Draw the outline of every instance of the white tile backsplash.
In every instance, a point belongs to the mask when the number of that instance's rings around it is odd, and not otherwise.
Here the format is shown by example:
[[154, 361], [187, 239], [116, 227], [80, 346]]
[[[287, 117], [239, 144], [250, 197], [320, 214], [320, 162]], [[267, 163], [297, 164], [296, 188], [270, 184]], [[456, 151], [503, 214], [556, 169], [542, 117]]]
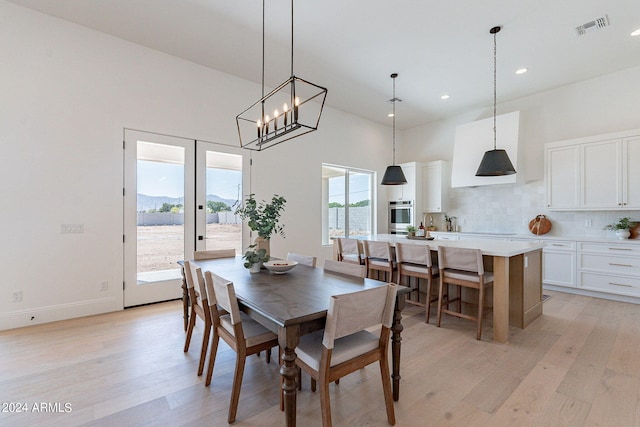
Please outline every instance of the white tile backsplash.
[[[640, 211], [573, 211], [569, 212], [547, 211], [545, 203], [545, 189], [543, 181], [536, 181], [524, 185], [512, 184], [462, 188], [453, 188], [449, 190], [449, 208], [447, 215], [456, 217], [454, 224], [459, 226], [460, 231], [529, 234], [528, 222], [540, 214], [545, 215], [552, 223], [552, 228], [548, 235], [558, 237], [615, 238], [614, 232], [603, 230], [606, 225], [615, 222], [622, 217], [629, 217], [640, 222]], [[428, 224], [428, 215], [433, 215], [434, 225], [441, 231], [445, 229], [444, 214], [426, 214]], [[587, 220], [591, 220], [591, 228], [585, 225]]]

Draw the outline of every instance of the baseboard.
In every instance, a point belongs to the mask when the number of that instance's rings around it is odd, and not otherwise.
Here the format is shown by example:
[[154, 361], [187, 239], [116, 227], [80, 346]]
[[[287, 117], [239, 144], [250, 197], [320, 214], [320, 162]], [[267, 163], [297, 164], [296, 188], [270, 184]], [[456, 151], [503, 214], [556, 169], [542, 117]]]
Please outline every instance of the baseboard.
[[64, 304], [33, 308], [4, 313], [0, 315], [0, 330], [5, 330], [62, 320], [122, 310], [115, 297], [83, 301]]
[[588, 290], [580, 288], [575, 288], [553, 285], [543, 284], [543, 290], [549, 290], [567, 293], [587, 296], [616, 301], [621, 302], [626, 302], [636, 304], [640, 304], [640, 298], [631, 296], [622, 295], [600, 292]]

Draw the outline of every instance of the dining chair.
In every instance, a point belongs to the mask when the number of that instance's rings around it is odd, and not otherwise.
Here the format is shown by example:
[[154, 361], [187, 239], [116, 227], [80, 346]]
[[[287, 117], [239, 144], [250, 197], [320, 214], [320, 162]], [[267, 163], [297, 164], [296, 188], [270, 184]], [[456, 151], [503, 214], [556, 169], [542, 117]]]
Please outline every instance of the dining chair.
[[190, 312], [186, 338], [183, 351], [188, 352], [197, 317], [204, 321], [202, 344], [198, 368], [198, 376], [202, 375], [212, 327], [212, 322], [208, 306], [207, 295], [201, 269], [191, 261], [184, 261], [184, 272], [187, 285], [190, 302]]
[[[375, 362], [379, 362], [388, 424], [395, 425], [395, 417], [388, 361], [388, 348], [397, 290], [397, 285], [390, 284], [377, 287], [342, 295], [331, 296], [324, 330], [302, 336], [296, 350], [296, 364], [319, 383], [322, 421], [323, 427], [332, 426], [329, 392], [329, 384], [336, 380]], [[380, 331], [377, 335], [366, 329], [382, 325]]]
[[[481, 340], [482, 322], [484, 309], [485, 289], [493, 285], [494, 273], [484, 271], [481, 249], [473, 249], [439, 246], [438, 251], [438, 259], [440, 279], [437, 320], [437, 326], [440, 327], [442, 312], [458, 317], [476, 321], [477, 325], [476, 339]], [[462, 299], [461, 294], [461, 286], [478, 290], [478, 305], [476, 317], [462, 313], [461, 306]], [[451, 299], [447, 296], [444, 300], [444, 287], [450, 285], [456, 285], [457, 293], [455, 298]], [[449, 307], [452, 302], [457, 302], [457, 311], [453, 311]]]
[[315, 268], [316, 266], [317, 258], [318, 257], [305, 255], [289, 252], [287, 256], [287, 260], [294, 261], [298, 262], [300, 264], [310, 266]]
[[338, 238], [334, 241], [336, 241], [337, 247], [337, 257], [338, 261], [342, 262], [351, 263], [362, 265], [364, 264], [364, 256], [362, 250], [362, 246], [360, 241], [356, 239], [344, 238]]
[[363, 265], [359, 265], [351, 263], [348, 263], [327, 259], [324, 262], [324, 271], [339, 273], [363, 278], [366, 277], [366, 267]]
[[[278, 336], [265, 328], [247, 315], [240, 312], [234, 288], [233, 283], [208, 271], [205, 274], [206, 290], [208, 294], [210, 315], [213, 323], [213, 338], [210, 351], [205, 385], [209, 386], [211, 382], [219, 340], [221, 337], [236, 353], [236, 360], [228, 418], [228, 424], [235, 421], [241, 388], [245, 364], [247, 356], [278, 346]], [[224, 309], [228, 313], [222, 316], [217, 307]]]
[[[407, 243], [396, 243], [395, 248], [396, 252], [397, 272], [397, 284], [402, 286], [402, 279], [406, 277], [408, 282], [408, 287], [412, 289], [411, 293], [417, 295], [416, 299], [407, 298], [406, 303], [425, 307], [425, 322], [429, 323], [431, 303], [438, 301], [438, 295], [432, 295], [432, 287], [433, 279], [439, 276], [439, 272], [437, 265], [433, 265], [432, 255], [430, 247], [427, 245]], [[426, 292], [420, 291], [420, 279], [426, 280]], [[416, 287], [412, 287], [411, 283], [412, 277], [417, 279]], [[422, 294], [424, 297], [424, 302], [419, 301]]]
[[235, 249], [231, 248], [227, 248], [223, 249], [208, 250], [196, 251], [194, 253], [194, 259], [197, 260], [213, 259], [220, 258], [235, 257], [236, 253]]
[[363, 240], [365, 263], [367, 271], [367, 277], [371, 277], [372, 271], [382, 272], [385, 273], [386, 281], [388, 282], [392, 282], [394, 273], [397, 269], [394, 252], [389, 242], [373, 241]]

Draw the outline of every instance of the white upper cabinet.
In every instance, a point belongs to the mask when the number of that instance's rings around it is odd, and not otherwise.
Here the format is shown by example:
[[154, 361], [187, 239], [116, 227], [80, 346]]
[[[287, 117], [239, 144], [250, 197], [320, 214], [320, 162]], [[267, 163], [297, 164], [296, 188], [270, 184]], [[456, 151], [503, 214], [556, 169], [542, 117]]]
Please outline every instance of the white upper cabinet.
[[640, 135], [628, 138], [623, 138], [622, 145], [622, 174], [623, 178], [622, 185], [622, 202], [624, 208], [635, 209], [640, 209], [640, 167], [638, 167], [638, 159], [640, 159]]
[[637, 184], [640, 180], [640, 172], [637, 167], [633, 168], [633, 163], [640, 155], [640, 130], [623, 132], [545, 144], [545, 166], [547, 207], [551, 210], [597, 210], [636, 209], [640, 208], [640, 189]]
[[435, 161], [422, 164], [422, 212], [429, 213], [445, 212], [447, 208], [448, 191], [450, 178], [449, 169], [449, 164], [444, 161]]
[[581, 180], [582, 184], [581, 191], [581, 208], [598, 209], [616, 208], [621, 206], [621, 174], [621, 141], [615, 139], [583, 144], [581, 148], [582, 154]]
[[574, 209], [579, 206], [580, 176], [580, 153], [579, 146], [559, 146], [545, 149], [546, 189], [547, 207], [550, 209]]

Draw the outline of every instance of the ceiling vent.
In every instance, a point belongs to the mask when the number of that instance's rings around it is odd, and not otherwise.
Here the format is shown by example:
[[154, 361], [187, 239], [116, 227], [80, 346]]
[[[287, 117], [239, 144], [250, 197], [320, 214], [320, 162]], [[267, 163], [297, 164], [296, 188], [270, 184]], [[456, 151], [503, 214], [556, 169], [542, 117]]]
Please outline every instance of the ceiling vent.
[[605, 16], [586, 23], [575, 28], [576, 31], [579, 36], [602, 29], [610, 25], [609, 22], [608, 15]]

